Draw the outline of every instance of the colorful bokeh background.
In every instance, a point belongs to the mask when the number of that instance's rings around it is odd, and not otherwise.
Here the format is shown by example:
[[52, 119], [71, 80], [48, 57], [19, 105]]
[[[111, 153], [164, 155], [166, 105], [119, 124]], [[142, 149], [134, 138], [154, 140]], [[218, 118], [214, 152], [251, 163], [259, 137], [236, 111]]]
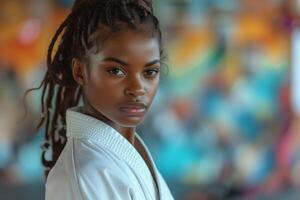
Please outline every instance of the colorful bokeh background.
[[[169, 75], [163, 79], [151, 111], [144, 123], [137, 129], [151, 151], [159, 169], [167, 181], [176, 199], [185, 200], [218, 199], [300, 199], [300, 79], [300, 25], [299, 21], [300, 7], [300, 0], [155, 0], [154, 5], [155, 11], [160, 20], [164, 35], [164, 43], [168, 58]], [[35, 126], [40, 116], [40, 99], [41, 91], [34, 92], [28, 98], [30, 117], [23, 121], [19, 120], [23, 112], [22, 95], [26, 89], [38, 86], [45, 72], [47, 47], [55, 31], [69, 11], [73, 0], [0, 0], [0, 199], [44, 199], [44, 184], [43, 169], [40, 161], [41, 147], [43, 140], [43, 128], [36, 134]]]

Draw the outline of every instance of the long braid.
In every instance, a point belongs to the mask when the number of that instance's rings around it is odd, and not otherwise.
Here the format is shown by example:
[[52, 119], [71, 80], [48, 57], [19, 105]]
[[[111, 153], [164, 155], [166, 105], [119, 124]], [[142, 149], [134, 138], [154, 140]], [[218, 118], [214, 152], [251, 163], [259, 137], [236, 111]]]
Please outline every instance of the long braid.
[[[41, 84], [39, 87], [27, 91], [26, 95], [33, 90], [42, 88], [41, 104], [42, 108], [42, 116], [38, 125], [37, 130], [45, 123], [45, 140], [42, 146], [42, 163], [45, 168], [46, 177], [53, 166], [54, 166], [67, 140], [66, 133], [66, 110], [71, 107], [78, 105], [82, 96], [82, 89], [75, 81], [72, 75], [72, 59], [76, 58], [80, 60], [85, 60], [87, 51], [91, 48], [98, 45], [94, 38], [90, 38], [91, 34], [102, 28], [98, 25], [103, 25], [108, 27], [113, 31], [118, 31], [123, 28], [118, 25], [121, 23], [127, 25], [131, 28], [138, 29], [139, 24], [146, 22], [150, 22], [153, 26], [146, 32], [157, 33], [161, 48], [161, 33], [157, 19], [153, 14], [152, 2], [149, 0], [76, 0], [70, 13], [58, 28], [51, 41], [48, 49], [47, 60], [47, 71]], [[54, 48], [58, 40], [61, 40], [55, 53]], [[103, 40], [106, 38], [99, 38]]]

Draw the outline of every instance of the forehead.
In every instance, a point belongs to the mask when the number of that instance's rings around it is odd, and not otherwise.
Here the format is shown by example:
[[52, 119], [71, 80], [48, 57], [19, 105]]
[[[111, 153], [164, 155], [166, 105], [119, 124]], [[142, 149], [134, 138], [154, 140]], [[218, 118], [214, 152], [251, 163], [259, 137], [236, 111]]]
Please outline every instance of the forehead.
[[98, 38], [95, 43], [96, 48], [97, 46], [97, 51], [90, 54], [100, 55], [106, 56], [111, 56], [126, 57], [130, 56], [141, 57], [156, 57], [156, 60], [159, 56], [160, 50], [158, 39], [155, 35], [147, 33], [147, 32], [139, 30], [135, 30], [127, 28], [129, 29], [124, 29], [120, 31], [114, 32], [108, 29], [102, 29], [97, 32], [95, 38]]

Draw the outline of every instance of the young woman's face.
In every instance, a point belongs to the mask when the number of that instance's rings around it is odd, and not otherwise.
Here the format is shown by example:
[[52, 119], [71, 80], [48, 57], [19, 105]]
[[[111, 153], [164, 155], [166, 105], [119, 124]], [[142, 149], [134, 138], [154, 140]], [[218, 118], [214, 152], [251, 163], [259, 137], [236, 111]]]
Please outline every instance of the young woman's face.
[[107, 39], [104, 43], [99, 53], [88, 55], [89, 65], [86, 69], [83, 86], [84, 94], [86, 100], [91, 114], [101, 119], [114, 126], [129, 127], [135, 127], [143, 121], [144, 117], [150, 106], [156, 93], [159, 84], [160, 70], [160, 50], [157, 38], [148, 35], [142, 32], [137, 32], [133, 30], [125, 30], [117, 33]]

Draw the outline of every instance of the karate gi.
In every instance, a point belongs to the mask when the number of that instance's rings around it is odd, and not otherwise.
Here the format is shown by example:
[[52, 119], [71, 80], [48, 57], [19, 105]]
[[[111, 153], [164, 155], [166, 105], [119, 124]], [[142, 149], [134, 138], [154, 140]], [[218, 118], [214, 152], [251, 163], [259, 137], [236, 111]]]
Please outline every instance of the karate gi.
[[145, 151], [151, 163], [151, 167], [154, 172], [154, 179], [149, 168], [141, 155], [133, 145], [112, 127], [105, 123], [95, 118], [81, 112], [81, 107], [74, 107], [67, 110], [66, 116], [67, 142], [60, 156], [55, 165], [51, 170], [46, 181], [46, 200], [174, 200], [163, 178], [157, 169], [147, 148], [141, 138], [135, 133], [135, 142], [139, 144]]

